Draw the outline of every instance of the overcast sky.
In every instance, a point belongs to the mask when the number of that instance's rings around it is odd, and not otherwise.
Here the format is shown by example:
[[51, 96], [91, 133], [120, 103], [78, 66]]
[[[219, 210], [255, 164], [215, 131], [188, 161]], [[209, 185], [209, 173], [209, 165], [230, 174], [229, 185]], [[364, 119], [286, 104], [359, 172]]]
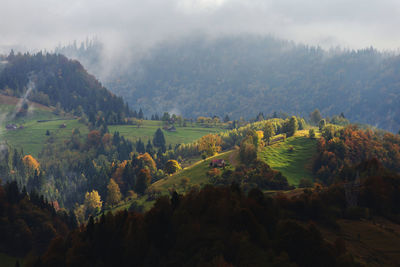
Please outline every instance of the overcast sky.
[[0, 46], [4, 47], [21, 46], [30, 49], [52, 49], [57, 45], [96, 36], [114, 50], [132, 44], [148, 45], [158, 41], [170, 38], [176, 38], [189, 33], [199, 32], [212, 35], [247, 33], [267, 34], [313, 45], [320, 45], [326, 48], [339, 45], [346, 48], [361, 48], [372, 46], [381, 49], [400, 49], [400, 0], [223, 0], [65, 0], [0, 0]]

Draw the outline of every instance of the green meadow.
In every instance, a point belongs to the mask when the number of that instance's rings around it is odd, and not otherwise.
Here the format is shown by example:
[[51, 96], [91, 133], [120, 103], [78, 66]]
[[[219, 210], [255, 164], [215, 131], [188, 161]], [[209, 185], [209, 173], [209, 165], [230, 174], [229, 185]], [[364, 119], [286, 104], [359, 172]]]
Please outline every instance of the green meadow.
[[282, 173], [288, 180], [289, 184], [297, 186], [301, 178], [314, 179], [311, 170], [311, 165], [313, 154], [315, 156], [317, 140], [308, 138], [305, 134], [303, 135], [299, 135], [287, 138], [285, 142], [281, 141], [266, 147], [259, 153], [259, 158], [263, 160], [274, 169], [282, 172]]
[[[176, 127], [176, 132], [172, 132], [163, 130], [167, 145], [171, 144], [173, 146], [177, 144], [190, 143], [210, 133], [215, 133], [219, 132], [224, 131], [224, 129], [217, 127], [210, 128], [202, 127], [194, 123], [192, 127], [189, 122], [187, 127]], [[117, 125], [108, 127], [111, 134], [117, 131], [123, 136], [128, 139], [132, 141], [136, 141], [140, 138], [143, 142], [147, 143], [148, 140], [152, 140], [155, 132], [158, 128], [162, 128], [162, 121], [158, 121], [144, 120], [142, 126], [138, 127], [133, 125]]]
[[[88, 134], [88, 129], [86, 125], [79, 123], [76, 119], [72, 120], [66, 120], [55, 120], [44, 122], [39, 122], [35, 120], [28, 121], [22, 124], [25, 128], [14, 130], [6, 130], [4, 126], [2, 126], [1, 133], [1, 138], [14, 147], [23, 149], [24, 153], [33, 155], [35, 158], [41, 152], [45, 143], [50, 139], [54, 142], [62, 142], [70, 137], [73, 129], [78, 128], [82, 135]], [[59, 127], [63, 124], [67, 125], [64, 129]], [[49, 137], [46, 135], [47, 129], [50, 133]]]

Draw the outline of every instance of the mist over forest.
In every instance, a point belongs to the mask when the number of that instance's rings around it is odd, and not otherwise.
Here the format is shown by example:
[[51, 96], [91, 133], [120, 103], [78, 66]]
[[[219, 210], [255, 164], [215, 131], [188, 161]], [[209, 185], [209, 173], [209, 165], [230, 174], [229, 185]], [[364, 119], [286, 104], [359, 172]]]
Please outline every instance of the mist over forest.
[[98, 40], [58, 47], [55, 51], [79, 60], [113, 92], [121, 96], [135, 109], [142, 108], [146, 115], [171, 111], [185, 116], [194, 118], [200, 115], [221, 116], [228, 115], [237, 119], [242, 116], [248, 119], [254, 117], [260, 112], [266, 115], [275, 112], [284, 112], [306, 116], [317, 107], [325, 117], [342, 113], [353, 122], [365, 123], [396, 132], [400, 127], [399, 88], [400, 58], [395, 52], [383, 52], [371, 47], [357, 50], [350, 50], [337, 48], [328, 50], [271, 37], [247, 34], [214, 38], [203, 35], [192, 35], [172, 41], [161, 42], [142, 53], [135, 52], [135, 47], [126, 50], [126, 57], [111, 58], [105, 54], [104, 45]]

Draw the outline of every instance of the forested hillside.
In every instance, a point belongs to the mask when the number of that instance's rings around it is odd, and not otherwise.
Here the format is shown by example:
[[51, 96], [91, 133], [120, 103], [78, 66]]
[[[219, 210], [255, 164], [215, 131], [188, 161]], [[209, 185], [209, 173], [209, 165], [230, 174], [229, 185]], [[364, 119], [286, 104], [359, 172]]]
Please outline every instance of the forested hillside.
[[392, 54], [380, 52], [372, 48], [355, 51], [340, 50], [328, 51], [267, 37], [248, 36], [224, 37], [212, 40], [201, 37], [192, 37], [172, 42], [166, 42], [153, 47], [139, 60], [126, 57], [127, 68], [121, 68], [120, 62], [113, 65], [112, 60], [107, 62], [107, 67], [110, 71], [105, 75], [100, 64], [103, 50], [101, 44], [94, 42], [79, 47], [75, 46], [59, 47], [56, 51], [81, 60], [89, 70], [97, 75], [111, 91], [123, 97], [134, 107], [142, 107], [145, 113], [151, 114], [168, 110], [176, 110], [186, 117], [194, 117], [207, 114], [223, 116], [228, 113], [231, 118], [254, 117], [259, 111], [269, 115], [276, 110], [306, 116], [317, 107], [325, 117], [342, 113], [353, 122], [367, 123], [396, 132], [400, 129], [400, 111], [398, 107], [400, 92], [400, 58]]
[[112, 94], [97, 81], [95, 77], [89, 74], [78, 61], [70, 60], [62, 55], [38, 53], [33, 55], [27, 54], [15, 54], [11, 52], [3, 63], [3, 68], [0, 72], [0, 93], [20, 97], [26, 97], [33, 101], [44, 105], [57, 107], [75, 115], [82, 116], [83, 113], [88, 117], [89, 121], [95, 122], [97, 116], [101, 115], [109, 124], [122, 122], [124, 117], [129, 115], [130, 111], [121, 98]]

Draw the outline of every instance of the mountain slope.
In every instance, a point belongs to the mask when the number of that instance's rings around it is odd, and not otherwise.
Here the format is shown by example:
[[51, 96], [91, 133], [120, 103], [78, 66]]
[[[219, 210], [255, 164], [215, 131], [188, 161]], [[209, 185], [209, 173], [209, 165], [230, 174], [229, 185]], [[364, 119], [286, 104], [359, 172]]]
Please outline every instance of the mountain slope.
[[79, 115], [84, 112], [92, 121], [99, 111], [103, 112], [105, 119], [110, 123], [120, 122], [125, 115], [129, 115], [129, 109], [124, 103], [122, 99], [112, 94], [97, 81], [94, 76], [90, 75], [79, 62], [67, 59], [65, 56], [56, 54], [43, 54], [41, 52], [33, 55], [27, 54], [17, 54], [11, 53], [6, 59], [5, 65], [0, 73], [0, 89], [6, 94], [27, 98], [48, 106], [54, 106], [58, 105], [66, 111], [71, 112], [73, 111]]
[[389, 130], [398, 132], [400, 125], [400, 111], [397, 105], [400, 101], [400, 57], [370, 49], [354, 51], [325, 51], [319, 48], [298, 45], [269, 37], [247, 36], [223, 37], [211, 40], [203, 36], [189, 37], [174, 41], [162, 43], [154, 47], [138, 60], [126, 58], [127, 69], [121, 68], [119, 63], [107, 62], [107, 67], [112, 70], [106, 76], [102, 76], [98, 63], [102, 55], [101, 45], [94, 45], [74, 52], [72, 47], [58, 50], [70, 56], [75, 56], [87, 64], [87, 68], [98, 75], [111, 91], [122, 96], [134, 107], [141, 106], [145, 112], [150, 113], [174, 110], [184, 115], [193, 117], [206, 114], [223, 116], [227, 114], [234, 118], [255, 116], [259, 111], [269, 114], [275, 111], [282, 111], [306, 116], [317, 107], [326, 117], [343, 112], [351, 121], [371, 124]]

